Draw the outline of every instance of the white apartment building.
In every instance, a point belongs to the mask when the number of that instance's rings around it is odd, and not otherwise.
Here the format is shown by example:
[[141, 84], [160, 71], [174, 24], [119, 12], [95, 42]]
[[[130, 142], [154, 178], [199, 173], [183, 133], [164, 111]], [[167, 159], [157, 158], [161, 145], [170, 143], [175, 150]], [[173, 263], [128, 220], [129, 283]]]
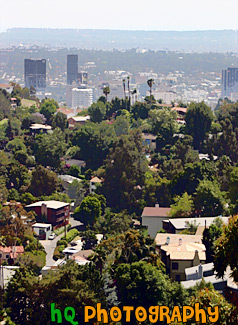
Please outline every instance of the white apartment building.
[[81, 88], [73, 88], [72, 91], [72, 108], [80, 108], [82, 109], [87, 108], [92, 105], [93, 101], [93, 89], [89, 88], [83, 88], [79, 87]]
[[[161, 99], [164, 104], [171, 104], [172, 101], [176, 101], [178, 98], [177, 94], [173, 91], [166, 91], [152, 90], [152, 94], [156, 100], [160, 100]], [[148, 96], [150, 96], [150, 92], [148, 90], [146, 94]]]

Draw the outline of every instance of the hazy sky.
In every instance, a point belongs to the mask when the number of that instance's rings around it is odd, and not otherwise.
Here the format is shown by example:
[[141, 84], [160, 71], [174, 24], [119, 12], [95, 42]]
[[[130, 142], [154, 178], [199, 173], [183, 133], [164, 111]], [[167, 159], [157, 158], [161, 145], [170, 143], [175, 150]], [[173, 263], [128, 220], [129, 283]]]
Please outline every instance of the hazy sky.
[[147, 1], [123, 0], [49, 0], [0, 0], [0, 30], [13, 27], [33, 27], [66, 28], [101, 29], [120, 29], [143, 30], [193, 30], [216, 29], [238, 29], [238, 21], [237, 17], [238, 7], [238, 0], [151, 0]]

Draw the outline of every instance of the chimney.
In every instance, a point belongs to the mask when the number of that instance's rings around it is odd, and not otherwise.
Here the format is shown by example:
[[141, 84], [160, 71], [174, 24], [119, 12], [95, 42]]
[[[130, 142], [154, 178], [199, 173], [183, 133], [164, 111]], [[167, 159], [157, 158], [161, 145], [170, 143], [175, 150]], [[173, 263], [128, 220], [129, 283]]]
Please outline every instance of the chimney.
[[203, 268], [201, 264], [199, 264], [198, 269], [198, 279], [202, 279], [203, 275]]
[[45, 215], [47, 218], [47, 205], [44, 203], [42, 203], [41, 208], [41, 215]]
[[166, 245], [169, 245], [170, 243], [170, 237], [167, 237], [166, 241]]
[[182, 245], [182, 238], [179, 238], [179, 246]]
[[159, 207], [159, 204], [157, 203], [156, 202], [155, 207]]

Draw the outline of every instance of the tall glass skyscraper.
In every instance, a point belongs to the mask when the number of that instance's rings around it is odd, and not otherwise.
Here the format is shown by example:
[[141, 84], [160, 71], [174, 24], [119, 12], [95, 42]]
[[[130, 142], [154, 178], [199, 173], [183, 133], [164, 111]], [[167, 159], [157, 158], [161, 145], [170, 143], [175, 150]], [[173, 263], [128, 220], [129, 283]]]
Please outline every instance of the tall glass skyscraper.
[[24, 77], [25, 87], [29, 88], [32, 86], [37, 90], [46, 88], [46, 60], [44, 59], [25, 59], [24, 62]]
[[68, 55], [67, 56], [67, 84], [70, 85], [75, 81], [77, 84], [78, 80], [78, 55], [72, 54]]

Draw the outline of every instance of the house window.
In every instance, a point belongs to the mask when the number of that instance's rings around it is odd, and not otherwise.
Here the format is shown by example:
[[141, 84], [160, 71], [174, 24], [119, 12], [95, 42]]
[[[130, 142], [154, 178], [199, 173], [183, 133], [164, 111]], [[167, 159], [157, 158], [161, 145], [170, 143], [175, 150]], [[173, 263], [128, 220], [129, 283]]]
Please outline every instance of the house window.
[[0, 258], [2, 258], [2, 254], [0, 254]]
[[180, 282], [180, 275], [176, 275], [175, 280], [178, 282]]
[[9, 255], [6, 255], [6, 258], [9, 258]]
[[172, 265], [172, 270], [178, 270], [178, 263], [177, 262], [173, 262]]

